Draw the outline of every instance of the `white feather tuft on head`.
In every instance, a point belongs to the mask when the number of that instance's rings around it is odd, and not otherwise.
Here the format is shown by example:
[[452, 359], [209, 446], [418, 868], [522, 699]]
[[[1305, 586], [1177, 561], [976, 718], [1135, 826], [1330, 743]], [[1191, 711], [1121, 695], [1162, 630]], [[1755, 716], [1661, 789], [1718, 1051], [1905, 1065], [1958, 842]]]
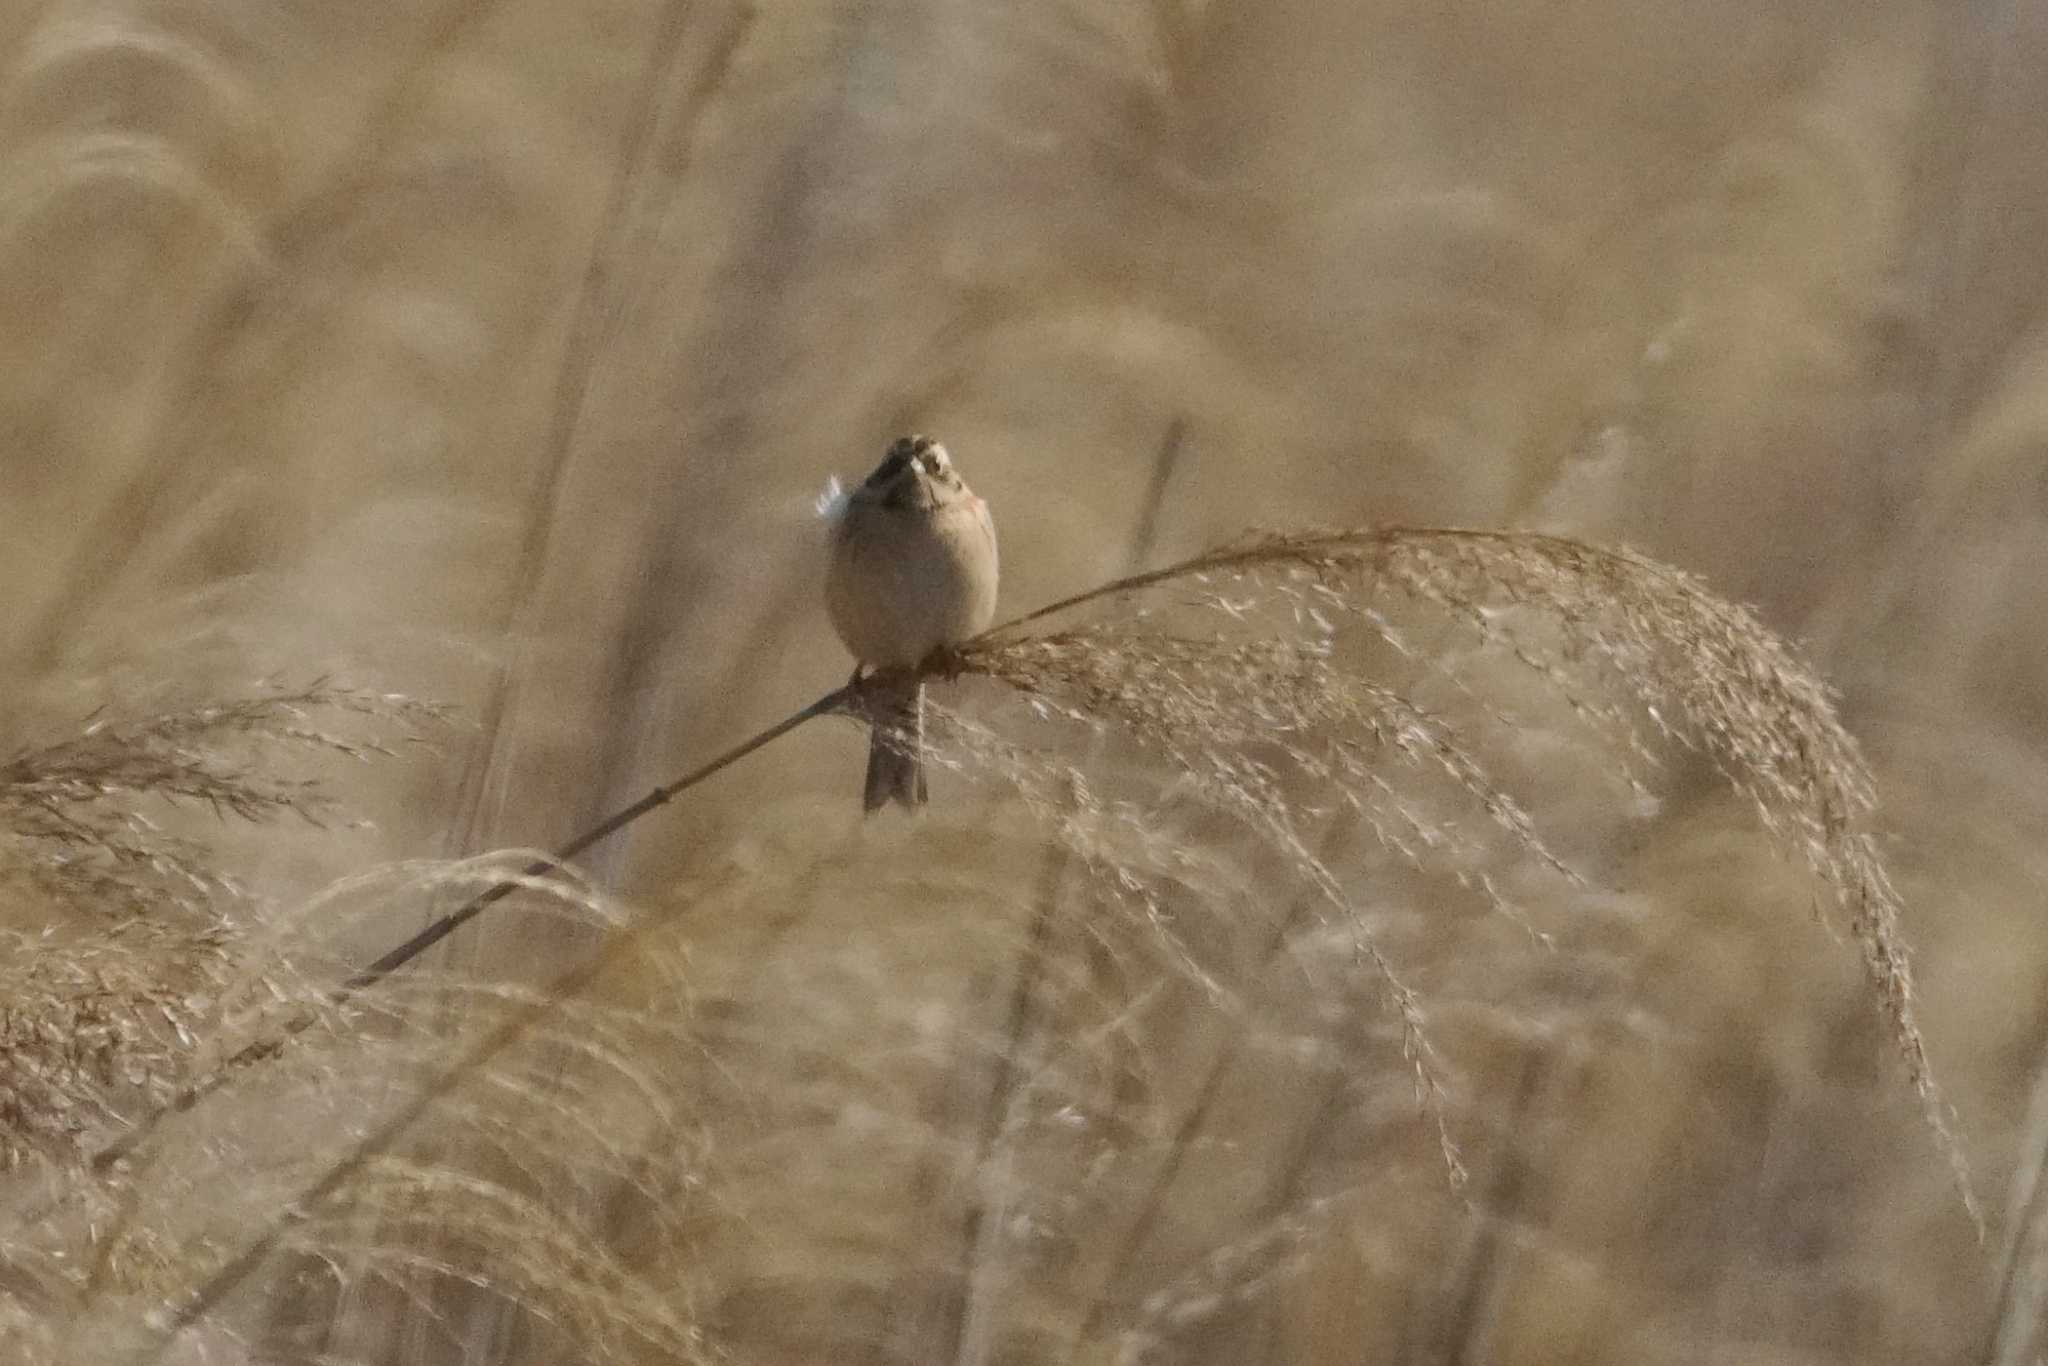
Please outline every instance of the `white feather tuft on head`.
[[816, 516], [828, 523], [835, 523], [843, 517], [850, 497], [842, 486], [837, 476], [829, 476], [824, 489], [814, 502]]

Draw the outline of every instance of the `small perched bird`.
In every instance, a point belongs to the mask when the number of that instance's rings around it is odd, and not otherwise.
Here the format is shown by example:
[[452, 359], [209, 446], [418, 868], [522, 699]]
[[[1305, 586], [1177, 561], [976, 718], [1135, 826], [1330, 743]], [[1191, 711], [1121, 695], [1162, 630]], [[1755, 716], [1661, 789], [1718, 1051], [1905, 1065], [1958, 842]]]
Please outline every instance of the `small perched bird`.
[[[943, 445], [922, 434], [897, 439], [861, 487], [842, 497], [830, 491], [820, 510], [835, 521], [826, 590], [828, 612], [838, 634], [856, 660], [855, 679], [863, 669], [914, 667], [940, 647], [960, 643], [986, 629], [995, 614], [999, 556], [988, 506], [962, 481]], [[872, 699], [870, 748], [864, 788], [864, 810], [872, 812], [891, 800], [913, 807], [929, 800], [923, 768], [923, 683], [912, 681]]]

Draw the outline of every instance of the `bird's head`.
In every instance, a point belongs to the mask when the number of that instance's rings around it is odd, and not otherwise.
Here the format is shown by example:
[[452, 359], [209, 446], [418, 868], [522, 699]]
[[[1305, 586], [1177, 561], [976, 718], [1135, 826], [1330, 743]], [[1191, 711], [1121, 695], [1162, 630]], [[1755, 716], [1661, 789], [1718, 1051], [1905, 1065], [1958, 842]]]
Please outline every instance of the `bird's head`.
[[925, 435], [910, 435], [894, 440], [881, 462], [862, 485], [861, 496], [889, 506], [927, 510], [944, 504], [966, 493], [964, 484], [943, 444]]

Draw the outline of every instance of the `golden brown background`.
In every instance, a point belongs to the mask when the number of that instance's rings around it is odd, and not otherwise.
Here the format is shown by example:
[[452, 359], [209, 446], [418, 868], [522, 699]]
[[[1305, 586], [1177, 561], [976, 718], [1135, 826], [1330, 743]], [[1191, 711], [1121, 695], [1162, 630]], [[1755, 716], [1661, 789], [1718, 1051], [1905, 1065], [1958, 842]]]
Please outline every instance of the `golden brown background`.
[[[1567, 1029], [1504, 999], [1505, 1022], [1439, 1040], [1468, 1084], [1467, 1194], [1451, 1195], [1417, 1121], [1333, 1131], [1287, 1072], [1242, 1078], [1209, 1119], [1221, 1177], [1194, 1181], [1114, 1293], [1134, 1305], [1258, 1221], [1236, 1181], [1281, 1169], [1304, 1133], [1368, 1171], [1270, 1278], [1190, 1318], [1165, 1359], [1225, 1362], [1823, 1362], [1990, 1359], [2031, 1091], [2043, 1044], [2048, 688], [2047, 19], [2023, 4], [1260, 0], [666, 4], [624, 1], [50, 3], [0, 11], [0, 676], [16, 730], [83, 713], [106, 697], [330, 674], [458, 703], [474, 720], [440, 758], [350, 780], [378, 830], [251, 849], [265, 885], [298, 894], [373, 860], [548, 844], [840, 681], [846, 664], [818, 611], [812, 498], [829, 473], [858, 477], [899, 430], [941, 435], [998, 516], [1012, 611], [1120, 572], [1169, 425], [1186, 429], [1159, 511], [1155, 562], [1255, 524], [1409, 522], [1541, 527], [1626, 543], [1697, 572], [1807, 648], [1875, 758], [1923, 986], [1924, 1023], [1995, 1225], [1980, 1254], [1885, 1046], [1853, 959], [1805, 914], [1812, 895], [1729, 801], [1696, 791], [1633, 828], [1593, 933], [1548, 959], [1467, 918], [1417, 941], [1439, 991], [1485, 1000], [1495, 971], [1621, 981], [1627, 1001]], [[827, 1172], [765, 1155], [750, 1179], [810, 1210], [749, 1206], [750, 1233], [704, 1242], [704, 1320], [737, 1360], [930, 1360], [888, 1308], [920, 1274], [914, 1201], [842, 1134]], [[813, 726], [634, 829], [586, 864], [617, 890], [648, 897], [747, 871], [859, 878], [856, 735]], [[739, 972], [798, 1031], [873, 1039], [862, 1012], [995, 991], [948, 969], [948, 926], [978, 914], [934, 873], [935, 922], [898, 939], [849, 892], [781, 934], [779, 963], [878, 941], [861, 973]], [[539, 1360], [531, 1341], [450, 1334], [357, 1351], [378, 1360]], [[964, 826], [907, 848], [1000, 881], [1006, 856]], [[515, 974], [562, 944], [497, 936], [463, 960]], [[1569, 844], [1584, 796], [1562, 779], [1528, 801]], [[1113, 1359], [1054, 1302], [1032, 1308], [1083, 1359]], [[1024, 1330], [988, 1360], [1063, 1359]]]

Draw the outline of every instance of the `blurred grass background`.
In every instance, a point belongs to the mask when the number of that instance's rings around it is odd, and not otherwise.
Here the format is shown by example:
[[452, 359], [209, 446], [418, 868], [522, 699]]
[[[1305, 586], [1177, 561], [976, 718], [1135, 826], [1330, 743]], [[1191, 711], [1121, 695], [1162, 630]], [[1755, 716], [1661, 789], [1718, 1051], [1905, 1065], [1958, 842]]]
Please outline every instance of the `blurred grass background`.
[[[829, 472], [858, 477], [901, 430], [940, 435], [997, 514], [1012, 613], [1125, 568], [1169, 430], [1185, 432], [1157, 507], [1153, 562], [1259, 524], [1409, 522], [1538, 527], [1627, 543], [1702, 574], [1809, 649], [1877, 762], [1931, 1041], [1993, 1214], [1996, 1265], [2043, 1045], [2048, 803], [2048, 380], [2043, 371], [2048, 18], [2022, 4], [1202, 2], [746, 4], [444, 0], [441, 4], [49, 3], [0, 14], [0, 675], [18, 733], [133, 692], [332, 672], [455, 702], [477, 719], [439, 762], [350, 778], [380, 826], [329, 841], [249, 839], [260, 881], [296, 894], [380, 860], [547, 845], [841, 680], [846, 664], [822, 619], [811, 498]], [[1386, 937], [1438, 1001], [1472, 1186], [1454, 1195], [1387, 1059], [1290, 1068], [1228, 1054], [1233, 1024], [1148, 1015], [1145, 1114], [1167, 1136], [1200, 1104], [1200, 1160], [1167, 1176], [1169, 1216], [1143, 1222], [1145, 1176], [1058, 1192], [1100, 1234], [1005, 1304], [1002, 1333], [954, 1307], [958, 1360], [1094, 1360], [1209, 1255], [1308, 1207], [1329, 1213], [1273, 1273], [1153, 1334], [1173, 1361], [1817, 1362], [1984, 1357], [2002, 1311], [1846, 952], [1803, 914], [1811, 895], [1708, 780], [1687, 777], [1653, 814], [1627, 812], [1573, 762], [1533, 755], [1526, 801], [1604, 887], [1546, 921], [1570, 946], [1548, 959], [1498, 919], [1388, 901]], [[1002, 1012], [1037, 852], [969, 801], [915, 831], [860, 832], [858, 736], [814, 726], [624, 835], [589, 866], [618, 893], [687, 901], [693, 988], [761, 1076], [848, 1066], [867, 1079], [761, 1103], [747, 1141], [708, 1120], [734, 1217], [691, 1236], [690, 1295], [712, 1338], [741, 1361], [939, 1360], [917, 1307], [941, 1199], [914, 1179], [929, 1150], [877, 1144], [843, 1106], [891, 1058], [881, 1112], [976, 1128], [975, 1071], [919, 1052]], [[502, 1326], [407, 1338], [401, 1308], [345, 1298], [279, 1314], [282, 1335], [330, 1313], [325, 1350], [390, 1361], [562, 1359]], [[590, 941], [546, 923], [462, 942], [457, 963], [515, 978]]]

